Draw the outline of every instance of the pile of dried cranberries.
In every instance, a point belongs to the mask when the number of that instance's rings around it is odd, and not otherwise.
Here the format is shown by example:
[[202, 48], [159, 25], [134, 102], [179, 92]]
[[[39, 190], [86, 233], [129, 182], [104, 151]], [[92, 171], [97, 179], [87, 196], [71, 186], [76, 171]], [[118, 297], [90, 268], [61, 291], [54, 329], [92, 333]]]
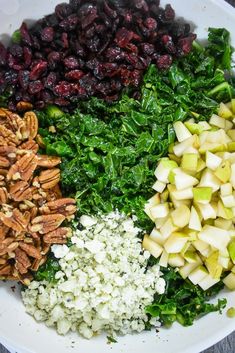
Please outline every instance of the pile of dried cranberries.
[[158, 0], [82, 0], [70, 0], [69, 3], [63, 3], [56, 6], [54, 13], [40, 19], [30, 30], [24, 22], [20, 28], [20, 40], [6, 48], [0, 42], [0, 95], [9, 87], [13, 87], [14, 91], [8, 107], [14, 110], [18, 101], [32, 102], [38, 110], [48, 104], [56, 104], [63, 107], [71, 107], [77, 100], [95, 96], [111, 101], [116, 100], [124, 87], [129, 86], [138, 89], [144, 71], [151, 63], [155, 63], [159, 69], [168, 69], [174, 57], [182, 57], [190, 52], [195, 35], [190, 32], [190, 25], [175, 20], [175, 13], [171, 6], [167, 4], [164, 9], [160, 7]]

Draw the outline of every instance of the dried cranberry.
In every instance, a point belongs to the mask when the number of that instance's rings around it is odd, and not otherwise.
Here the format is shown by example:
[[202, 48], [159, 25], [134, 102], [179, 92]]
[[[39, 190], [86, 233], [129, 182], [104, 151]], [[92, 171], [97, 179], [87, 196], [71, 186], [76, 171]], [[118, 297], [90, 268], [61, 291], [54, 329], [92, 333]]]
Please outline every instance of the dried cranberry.
[[44, 84], [45, 88], [52, 89], [54, 88], [58, 79], [58, 75], [54, 72], [50, 72], [48, 76], [46, 78], [44, 82]]
[[76, 86], [75, 88], [74, 84], [66, 82], [67, 81], [60, 81], [54, 88], [54, 93], [59, 96], [64, 97], [70, 97], [76, 93]]
[[54, 31], [53, 27], [46, 27], [42, 30], [41, 35], [41, 39], [46, 42], [50, 42], [53, 41], [54, 35]]
[[67, 18], [63, 20], [59, 23], [59, 25], [63, 30], [67, 31], [71, 31], [75, 29], [78, 23], [78, 19], [77, 15], [73, 14], [71, 15]]
[[87, 40], [86, 45], [89, 50], [93, 53], [95, 53], [99, 51], [100, 45], [100, 39], [99, 37], [95, 35], [93, 38]]
[[118, 61], [123, 59], [125, 55], [124, 51], [122, 50], [118, 47], [109, 47], [106, 52], [106, 56], [108, 60], [112, 62], [114, 61]]
[[97, 10], [96, 7], [90, 7], [86, 14], [82, 17], [81, 22], [82, 29], [84, 29], [88, 26], [93, 23], [98, 16], [97, 14]]
[[0, 66], [2, 66], [6, 65], [7, 50], [6, 49], [4, 45], [0, 42]]
[[37, 64], [32, 67], [30, 74], [30, 80], [36, 80], [46, 71], [47, 67], [47, 62], [45, 61], [39, 61]]
[[173, 21], [175, 17], [175, 12], [171, 6], [170, 4], [167, 4], [165, 8], [164, 16], [167, 21]]
[[29, 33], [28, 28], [26, 24], [26, 23], [23, 22], [20, 28], [21, 38], [22, 42], [29, 46], [32, 46], [32, 39]]
[[43, 88], [42, 82], [39, 80], [35, 80], [37, 81], [30, 82], [28, 88], [29, 93], [33, 95], [34, 95], [42, 90]]
[[58, 62], [60, 62], [60, 53], [58, 52], [53, 51], [49, 53], [47, 58], [49, 67], [52, 69], [54, 69], [57, 65]]
[[70, 56], [64, 59], [64, 64], [66, 68], [71, 69], [75, 69], [79, 67], [78, 61], [74, 56]]
[[141, 71], [137, 70], [135, 70], [131, 71], [126, 69], [122, 69], [121, 72], [121, 76], [122, 84], [125, 86], [130, 86], [138, 87], [140, 83], [142, 78], [142, 74]]
[[80, 70], [73, 70], [71, 71], [70, 71], [65, 74], [65, 78], [69, 80], [76, 81], [80, 80], [81, 77], [84, 76], [84, 72]]
[[58, 18], [62, 20], [62, 19], [66, 18], [70, 15], [72, 14], [72, 8], [69, 4], [65, 3], [60, 3], [62, 4], [58, 4], [55, 8], [55, 13]]
[[131, 0], [133, 1], [133, 5], [138, 9], [141, 9], [145, 11], [146, 13], [148, 10], [149, 9], [147, 4], [145, 0]]
[[115, 41], [120, 48], [125, 48], [129, 43], [132, 40], [133, 36], [133, 32], [128, 30], [127, 29], [123, 27], [124, 28], [119, 29], [117, 33], [116, 34]]
[[7, 63], [11, 69], [16, 63], [17, 65], [17, 59], [9, 52], [8, 51], [7, 58]]
[[84, 57], [85, 55], [85, 51], [84, 49], [77, 40], [76, 40], [74, 44], [73, 51], [74, 49], [75, 54], [81, 57]]
[[178, 53], [180, 56], [189, 54], [192, 48], [192, 43], [195, 39], [196, 37], [197, 36], [192, 34], [192, 35], [187, 36], [189, 37], [181, 38], [179, 39], [177, 45], [178, 43]]
[[23, 54], [23, 51], [22, 47], [18, 44], [13, 44], [9, 49], [10, 52], [14, 57], [21, 58]]
[[160, 55], [156, 60], [157, 67], [160, 69], [167, 69], [171, 66], [172, 62], [172, 57], [169, 55]]
[[144, 24], [147, 28], [148, 29], [151, 31], [153, 31], [157, 29], [157, 22], [154, 18], [148, 17], [144, 22]]
[[26, 90], [28, 88], [29, 80], [29, 71], [27, 70], [22, 70], [19, 72], [18, 79], [19, 85], [21, 86], [23, 90]]
[[4, 81], [9, 84], [12, 84], [13, 85], [17, 83], [18, 77], [18, 73], [14, 70], [8, 70], [10, 71], [6, 71], [4, 77]]
[[106, 14], [107, 15], [111, 18], [115, 18], [114, 19], [117, 17], [117, 12], [115, 10], [111, 8], [107, 2], [108, 1], [104, 1], [104, 6], [103, 4], [104, 8], [104, 11]]
[[167, 51], [167, 52], [171, 54], [175, 54], [176, 52], [176, 48], [173, 42], [173, 40], [171, 36], [166, 34], [161, 37], [161, 40], [164, 47]]
[[63, 32], [61, 36], [61, 39], [63, 48], [69, 48], [68, 34], [65, 32]]
[[145, 43], [141, 43], [140, 45], [141, 51], [142, 49], [143, 54], [147, 55], [151, 55], [153, 54], [155, 50], [155, 46], [153, 44], [147, 43], [143, 42]]
[[40, 97], [42, 101], [46, 104], [50, 104], [53, 103], [53, 99], [52, 95], [49, 91], [45, 90], [44, 90], [42, 91], [41, 92]]
[[72, 10], [78, 10], [79, 7], [82, 1], [83, 0], [70, 0], [69, 2], [70, 6], [74, 9]]
[[61, 98], [55, 98], [54, 100], [54, 104], [58, 105], [62, 107], [64, 107], [70, 105], [70, 101], [60, 97]]
[[88, 27], [85, 32], [85, 34], [84, 34], [86, 38], [92, 38], [95, 34], [96, 33], [97, 33], [95, 25], [91, 25], [93, 26]]
[[59, 22], [58, 19], [55, 14], [51, 14], [53, 15], [47, 15], [45, 18], [46, 27], [47, 26], [55, 27], [57, 26]]
[[32, 59], [32, 53], [31, 49], [27, 47], [23, 47], [24, 64], [25, 68], [27, 68], [31, 65]]

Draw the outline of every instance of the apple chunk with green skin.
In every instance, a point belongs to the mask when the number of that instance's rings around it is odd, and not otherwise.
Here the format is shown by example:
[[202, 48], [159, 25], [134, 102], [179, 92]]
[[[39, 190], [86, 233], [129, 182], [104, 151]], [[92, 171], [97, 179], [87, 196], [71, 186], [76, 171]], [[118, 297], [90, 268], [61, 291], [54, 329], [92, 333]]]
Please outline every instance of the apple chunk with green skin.
[[183, 169], [190, 172], [196, 172], [197, 170], [198, 159], [198, 155], [193, 153], [185, 153], [182, 157], [181, 165], [182, 169]]
[[229, 243], [228, 248], [229, 255], [233, 263], [235, 263], [235, 239], [234, 239]]
[[185, 125], [180, 121], [176, 121], [173, 125], [177, 139], [180, 143], [181, 142], [187, 139], [192, 136], [192, 135]]
[[168, 159], [170, 158], [162, 158], [156, 169], [154, 173], [157, 179], [162, 182], [164, 183], [168, 183], [169, 182], [168, 177], [171, 170], [178, 167], [177, 163], [174, 161]]
[[165, 250], [170, 254], [171, 253], [177, 253], [181, 252], [185, 245], [189, 239], [189, 237], [185, 234], [181, 232], [174, 232], [168, 237], [164, 245]]
[[189, 222], [189, 228], [193, 230], [200, 231], [202, 228], [200, 218], [195, 208], [192, 205], [191, 210]]
[[226, 286], [228, 288], [231, 290], [235, 290], [235, 273], [231, 272], [230, 274], [223, 279], [223, 282]]
[[161, 254], [163, 250], [163, 248], [154, 241], [147, 235], [145, 235], [142, 244], [143, 248], [149, 251], [151, 255], [155, 257], [156, 258], [158, 258]]
[[198, 238], [203, 241], [207, 243], [215, 248], [219, 250], [227, 247], [228, 244], [230, 240], [230, 236], [228, 231], [213, 226], [207, 225], [205, 225], [201, 231], [201, 232], [198, 233]]
[[216, 169], [214, 173], [215, 175], [221, 182], [226, 183], [230, 180], [231, 172], [231, 167], [229, 161], [225, 161], [225, 162], [220, 165], [222, 166], [220, 166]]
[[206, 204], [210, 202], [211, 201], [212, 193], [212, 188], [210, 187], [197, 187], [193, 188], [193, 198], [195, 202], [200, 202], [198, 203]]
[[181, 205], [171, 213], [171, 217], [174, 225], [178, 227], [184, 228], [189, 222], [190, 218], [190, 212], [189, 208], [185, 205]]
[[193, 284], [196, 285], [205, 278], [208, 274], [208, 272], [205, 267], [201, 265], [202, 266], [199, 266], [194, 270], [190, 273], [188, 277]]

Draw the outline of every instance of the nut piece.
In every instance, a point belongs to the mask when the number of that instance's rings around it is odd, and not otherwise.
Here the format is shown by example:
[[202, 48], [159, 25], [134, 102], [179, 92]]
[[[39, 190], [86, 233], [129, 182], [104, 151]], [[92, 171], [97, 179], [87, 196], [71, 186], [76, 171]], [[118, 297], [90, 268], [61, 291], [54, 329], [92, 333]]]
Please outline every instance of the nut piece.
[[45, 234], [54, 230], [58, 228], [65, 219], [65, 216], [64, 216], [60, 214], [56, 214], [52, 215], [45, 215], [39, 216], [33, 219], [32, 224], [31, 228], [30, 226], [30, 231], [33, 232], [38, 232], [41, 234]]
[[52, 188], [59, 183], [60, 179], [60, 170], [56, 168], [55, 169], [51, 169], [47, 170], [41, 172], [38, 179], [43, 189], [48, 189]]
[[21, 112], [33, 109], [33, 105], [32, 104], [28, 102], [27, 102], [22, 101], [18, 102], [16, 106], [17, 110], [17, 111]]
[[20, 143], [18, 138], [17, 137], [11, 130], [7, 129], [4, 125], [0, 125], [0, 146], [15, 146], [19, 144]]
[[22, 179], [20, 180], [28, 181], [32, 176], [37, 166], [37, 159], [35, 155], [33, 154], [26, 154], [21, 158], [14, 164], [11, 167], [7, 175], [7, 179], [9, 180], [13, 180]]
[[44, 155], [39, 155], [37, 156], [38, 166], [42, 167], [51, 168], [52, 168], [56, 166], [61, 163], [61, 159], [60, 157]]
[[30, 111], [31, 112], [26, 112], [24, 116], [24, 119], [28, 133], [29, 139], [34, 139], [36, 137], [38, 130], [38, 120], [36, 114], [34, 112]]
[[7, 116], [8, 128], [13, 132], [15, 133], [19, 140], [23, 140], [27, 138], [28, 137], [28, 133], [26, 127], [26, 125], [24, 121], [18, 114], [12, 113], [11, 112], [7, 114]]
[[26, 154], [28, 152], [30, 152], [28, 151], [35, 153], [35, 155], [38, 151], [39, 147], [37, 143], [33, 140], [28, 140], [30, 141], [27, 141], [23, 143], [19, 146], [19, 149], [17, 152], [20, 153], [22, 153], [22, 151], [19, 151], [20, 150], [24, 150]]
[[71, 236], [72, 232], [70, 228], [65, 227], [61, 227], [57, 229], [44, 235], [43, 240], [45, 243], [52, 244], [64, 244], [67, 242], [67, 238]]
[[6, 225], [5, 226], [1, 220], [0, 222], [0, 242], [5, 239], [6, 236], [9, 230], [9, 226], [8, 228]]
[[15, 266], [18, 271], [22, 274], [24, 274], [28, 272], [28, 268], [32, 265], [31, 264], [30, 260], [26, 253], [22, 250], [18, 248], [15, 251], [15, 258], [16, 262]]
[[32, 257], [36, 259], [41, 259], [42, 256], [39, 249], [38, 249], [32, 245], [24, 243], [25, 242], [20, 242], [19, 245], [19, 247], [27, 253], [27, 255]]
[[6, 276], [11, 274], [12, 270], [12, 269], [11, 265], [7, 265], [3, 266], [0, 266], [0, 276]]
[[8, 159], [4, 157], [0, 156], [0, 168], [8, 168], [10, 165], [10, 163]]
[[2, 204], [6, 204], [8, 200], [8, 193], [6, 188], [4, 187], [0, 187], [0, 205]]
[[76, 205], [75, 207], [76, 202], [74, 199], [70, 198], [63, 198], [55, 201], [48, 202], [46, 203], [39, 209], [40, 213], [45, 214], [53, 214], [58, 213], [62, 214], [67, 217], [73, 215], [76, 211]]
[[[31, 200], [32, 198], [32, 189], [26, 181], [20, 181], [13, 184], [11, 185], [9, 189], [10, 196], [14, 201], [18, 201], [18, 202], [26, 200]], [[0, 191], [0, 194], [1, 195], [1, 189]], [[1, 201], [1, 196], [0, 199]]]
[[19, 210], [15, 208], [12, 212], [7, 212], [7, 214], [0, 212], [0, 219], [3, 223], [5, 225], [10, 228], [11, 228], [17, 232], [22, 232], [26, 230], [27, 224], [27, 219], [26, 221], [23, 215]]

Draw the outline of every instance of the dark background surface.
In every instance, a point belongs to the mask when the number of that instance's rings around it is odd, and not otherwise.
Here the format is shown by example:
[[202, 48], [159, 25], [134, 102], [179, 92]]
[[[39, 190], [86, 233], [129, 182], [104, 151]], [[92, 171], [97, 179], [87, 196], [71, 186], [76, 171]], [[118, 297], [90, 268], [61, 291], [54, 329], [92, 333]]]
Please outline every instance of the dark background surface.
[[[212, 347], [200, 353], [235, 353], [235, 332], [230, 335]], [[9, 353], [4, 347], [0, 344], [0, 353]], [[233, 6], [235, 7], [235, 0], [225, 0]], [[235, 326], [235, 319], [234, 321], [234, 328]]]

